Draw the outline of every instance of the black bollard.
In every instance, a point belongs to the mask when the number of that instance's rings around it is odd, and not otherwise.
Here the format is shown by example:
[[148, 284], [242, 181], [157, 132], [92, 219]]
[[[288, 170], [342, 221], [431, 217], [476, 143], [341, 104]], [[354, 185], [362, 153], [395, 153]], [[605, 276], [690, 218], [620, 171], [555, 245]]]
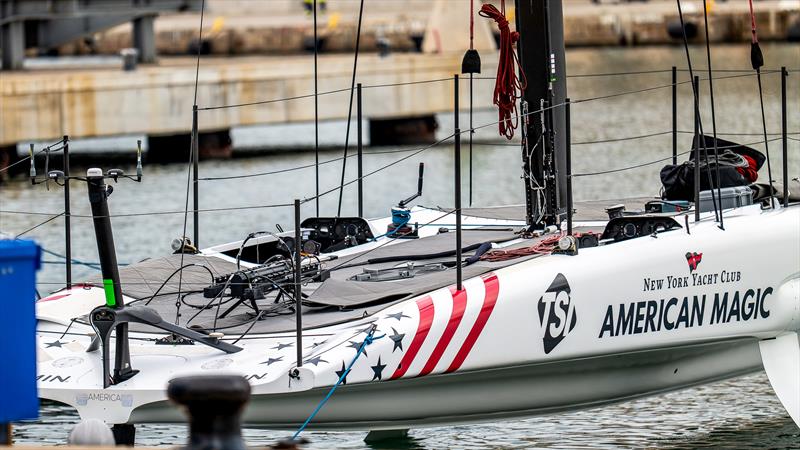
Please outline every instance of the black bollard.
[[185, 448], [189, 450], [244, 450], [245, 446], [241, 433], [240, 419], [243, 410], [250, 397], [250, 385], [246, 379], [240, 376], [211, 375], [205, 376], [180, 377], [170, 381], [167, 390], [168, 398], [186, 408], [190, 425], [188, 442]]

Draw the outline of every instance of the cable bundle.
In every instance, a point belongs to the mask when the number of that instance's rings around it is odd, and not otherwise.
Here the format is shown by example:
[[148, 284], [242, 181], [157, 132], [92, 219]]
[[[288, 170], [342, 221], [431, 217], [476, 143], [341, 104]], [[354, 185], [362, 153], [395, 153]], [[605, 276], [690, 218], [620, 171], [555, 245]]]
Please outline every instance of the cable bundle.
[[551, 254], [555, 248], [559, 240], [564, 235], [560, 234], [556, 234], [544, 238], [530, 246], [506, 250], [494, 250], [487, 252], [480, 257], [480, 260], [492, 262], [505, 261], [527, 256], [539, 254], [542, 255], [547, 254]]
[[[479, 13], [482, 17], [493, 19], [498, 25], [500, 32], [499, 60], [497, 72], [495, 88], [493, 96], [493, 103], [498, 106], [499, 118], [499, 132], [509, 140], [513, 138], [517, 124], [516, 103], [521, 97], [521, 91], [525, 89], [527, 82], [524, 74], [519, 64], [519, 60], [514, 50], [514, 44], [519, 40], [519, 33], [510, 31], [508, 21], [503, 13], [491, 4], [484, 4]], [[516, 75], [519, 70], [519, 79]]]

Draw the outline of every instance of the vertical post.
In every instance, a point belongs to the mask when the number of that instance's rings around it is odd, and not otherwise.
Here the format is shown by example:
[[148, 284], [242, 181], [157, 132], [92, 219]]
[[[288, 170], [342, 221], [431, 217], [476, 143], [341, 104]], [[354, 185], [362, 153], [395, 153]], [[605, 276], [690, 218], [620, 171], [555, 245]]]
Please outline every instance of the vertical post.
[[[124, 306], [109, 210], [107, 199], [109, 194], [104, 179], [102, 169], [92, 168], [87, 171], [87, 183], [90, 203], [93, 220], [107, 308], [118, 309]], [[116, 346], [113, 379], [117, 382], [127, 379], [135, 372], [131, 369], [128, 341], [128, 323], [123, 323], [116, 326]], [[107, 373], [107, 361], [104, 357], [104, 374]], [[104, 377], [104, 387], [108, 387], [110, 381]]]
[[363, 169], [362, 165], [363, 153], [362, 130], [362, 84], [358, 82], [357, 87], [357, 166], [358, 188], [358, 216], [363, 218]]
[[319, 124], [318, 85], [318, 54], [319, 50], [318, 46], [317, 13], [317, 0], [312, 0], [314, 52], [314, 125], [315, 147], [315, 196], [316, 216], [320, 216], [319, 199], [320, 192], [319, 169]]
[[461, 134], [459, 126], [459, 78], [457, 74], [454, 77], [454, 131], [455, 143], [454, 147], [455, 193], [456, 229], [456, 264], [457, 280], [456, 284], [457, 290], [462, 291], [462, 269], [461, 265], [462, 259], [461, 195]]
[[[133, 45], [138, 51], [138, 61], [142, 63], [152, 63], [156, 62], [156, 50], [154, 24], [156, 17], [155, 15], [147, 15], [133, 19]], [[202, 46], [202, 42], [198, 42], [198, 47]]]
[[571, 150], [571, 127], [570, 104], [570, 98], [565, 98], [565, 111], [566, 155], [566, 176], [567, 190], [566, 195], [567, 209], [566, 213], [567, 221], [567, 234], [572, 236], [573, 224], [573, 207], [572, 184]]
[[473, 200], [473, 136], [474, 132], [473, 123], [473, 73], [470, 71], [469, 90], [469, 202], [469, 206], [472, 206]]
[[699, 166], [700, 146], [699, 123], [700, 119], [699, 102], [699, 76], [694, 76], [692, 85], [694, 100], [694, 134], [693, 143], [694, 165], [694, 197], [695, 219], [696, 222], [700, 220], [700, 202], [699, 198], [700, 186], [700, 170]]
[[7, 446], [12, 446], [12, 425], [9, 423], [0, 423], [0, 445]]
[[70, 172], [69, 149], [69, 136], [65, 135], [63, 138], [63, 158], [64, 186], [64, 203], [65, 225], [65, 249], [66, 259], [65, 263], [66, 285], [67, 289], [71, 288], [72, 282], [72, 265], [71, 238], [71, 216], [70, 193]]
[[788, 72], [785, 66], [781, 68], [781, 111], [782, 133], [782, 155], [783, 163], [782, 167], [783, 185], [783, 206], [787, 208], [789, 201], [789, 193], [788, 186], [789, 182], [788, 173], [788, 151], [787, 112], [787, 82]]
[[0, 46], [2, 46], [2, 65], [0, 65], [0, 70], [19, 70], [23, 69], [24, 64], [26, 44], [25, 33], [25, 25], [23, 21], [17, 20], [0, 25]]
[[297, 367], [302, 367], [302, 311], [301, 313], [302, 301], [301, 268], [301, 249], [302, 249], [300, 221], [300, 200], [295, 198], [294, 203], [295, 235], [294, 254], [294, 288], [296, 316], [296, 345]]
[[193, 166], [193, 235], [195, 248], [199, 248], [199, 185], [198, 181], [199, 157], [199, 140], [198, 117], [198, 108], [196, 104], [193, 107], [193, 120], [191, 142], [191, 155]]
[[672, 136], [672, 164], [677, 166], [677, 70], [676, 66], [672, 66]]

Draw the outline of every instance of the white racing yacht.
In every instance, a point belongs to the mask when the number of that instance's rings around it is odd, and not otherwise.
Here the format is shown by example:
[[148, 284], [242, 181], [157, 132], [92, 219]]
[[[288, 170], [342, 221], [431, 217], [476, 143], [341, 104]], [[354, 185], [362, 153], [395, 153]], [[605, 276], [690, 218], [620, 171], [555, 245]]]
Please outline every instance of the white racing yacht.
[[800, 188], [749, 180], [741, 167], [759, 170], [765, 157], [751, 148], [698, 133], [689, 161], [662, 170], [665, 197], [585, 202], [572, 202], [561, 0], [518, 0], [516, 6], [520, 68], [527, 78], [519, 103], [526, 204], [491, 208], [462, 208], [456, 196], [454, 208], [410, 207], [416, 195], [399, 203], [388, 218], [309, 217], [297, 223], [295, 232], [254, 232], [244, 240], [198, 250], [180, 239], [173, 254], [117, 269], [109, 210], [108, 174], [93, 168], [86, 175], [103, 276], [53, 293], [37, 302], [39, 396], [74, 406], [83, 419], [96, 418], [121, 428], [148, 422], [177, 422], [185, 419], [168, 401], [165, 389], [172, 378], [189, 375], [240, 374], [250, 382], [253, 395], [243, 417], [247, 425], [296, 430], [335, 385], [336, 391], [308, 424], [309, 429], [388, 430], [539, 415], [599, 406], [765, 370], [775, 392], [793, 420], [800, 426]]

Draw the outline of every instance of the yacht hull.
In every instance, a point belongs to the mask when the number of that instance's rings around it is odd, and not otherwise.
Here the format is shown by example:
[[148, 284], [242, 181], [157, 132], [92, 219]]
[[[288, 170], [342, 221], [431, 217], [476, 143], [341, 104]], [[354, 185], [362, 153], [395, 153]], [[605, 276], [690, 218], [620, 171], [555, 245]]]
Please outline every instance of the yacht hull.
[[[750, 373], [762, 369], [757, 340], [752, 339], [735, 340], [598, 357], [395, 380], [385, 383], [369, 383], [340, 387], [308, 428], [320, 430], [365, 430], [409, 428], [457, 423], [466, 423], [551, 414], [600, 406], [681, 389]], [[254, 395], [246, 409], [243, 420], [248, 426], [292, 430], [304, 421], [327, 392], [323, 387], [293, 394]], [[170, 402], [163, 401], [142, 406], [131, 414], [131, 422], [180, 422], [186, 419]]]
[[[345, 374], [335, 394], [309, 425], [317, 429], [391, 429], [538, 415], [591, 407], [679, 389], [749, 373], [765, 367], [781, 401], [793, 417], [800, 417], [795, 397], [800, 381], [800, 368], [794, 365], [799, 345], [800, 314], [800, 206], [763, 211], [756, 205], [727, 212], [724, 231], [708, 218], [682, 229], [581, 250], [577, 256], [550, 255], [521, 262], [465, 281], [463, 290], [444, 288], [377, 310], [358, 320], [305, 331], [300, 368], [297, 364], [294, 333], [251, 335], [237, 343], [243, 350], [230, 356], [208, 347], [158, 345], [152, 340], [160, 334], [131, 334], [131, 362], [140, 372], [133, 378], [103, 389], [99, 351], [89, 352], [88, 326], [73, 325], [70, 338], [48, 343], [70, 324], [58, 316], [75, 317], [102, 301], [102, 289], [79, 289], [62, 298], [53, 297], [39, 303], [39, 395], [75, 406], [83, 418], [100, 418], [110, 423], [173, 422], [184, 419], [166, 400], [165, 387], [173, 377], [211, 373], [243, 375], [251, 384], [253, 396], [243, 420], [251, 425], [292, 429], [304, 421], [332, 386]], [[374, 341], [357, 352], [372, 329]]]

